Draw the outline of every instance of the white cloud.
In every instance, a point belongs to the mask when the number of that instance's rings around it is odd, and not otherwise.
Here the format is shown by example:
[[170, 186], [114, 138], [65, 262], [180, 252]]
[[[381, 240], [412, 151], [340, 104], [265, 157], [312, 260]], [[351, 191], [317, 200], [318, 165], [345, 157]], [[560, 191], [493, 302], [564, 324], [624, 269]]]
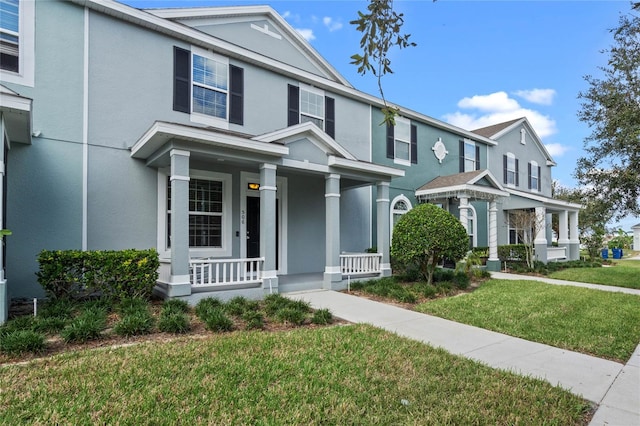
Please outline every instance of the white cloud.
[[443, 116], [444, 120], [452, 124], [468, 130], [472, 130], [523, 117], [526, 117], [540, 138], [544, 138], [557, 132], [556, 123], [552, 118], [535, 110], [524, 108], [514, 99], [509, 97], [505, 91], [501, 91], [485, 95], [477, 95], [470, 97], [466, 97], [459, 101], [457, 105], [460, 109], [477, 110], [477, 112], [467, 112], [457, 111]]
[[520, 97], [532, 103], [543, 105], [550, 105], [553, 103], [553, 99], [557, 92], [553, 89], [532, 89], [530, 90], [521, 90], [514, 92], [515, 95]]
[[297, 28], [295, 29], [305, 40], [309, 41], [313, 41], [316, 38], [314, 34], [312, 29], [301, 28]]
[[328, 29], [331, 32], [339, 30], [343, 27], [343, 23], [335, 21], [330, 17], [326, 16], [322, 19], [324, 24]]
[[551, 143], [549, 144], [545, 144], [545, 147], [551, 156], [552, 157], [559, 157], [561, 156], [571, 148], [569, 147], [561, 144], [555, 143]]

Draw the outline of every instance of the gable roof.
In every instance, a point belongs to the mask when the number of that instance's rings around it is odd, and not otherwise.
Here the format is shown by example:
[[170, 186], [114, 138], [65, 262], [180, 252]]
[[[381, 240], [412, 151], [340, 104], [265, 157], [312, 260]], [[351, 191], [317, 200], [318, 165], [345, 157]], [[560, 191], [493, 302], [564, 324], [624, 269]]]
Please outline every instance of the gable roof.
[[519, 121], [524, 120], [524, 118], [519, 118], [505, 122], [492, 125], [478, 129], [472, 130], [472, 132], [480, 135], [486, 137], [491, 138], [495, 135]]
[[[428, 199], [440, 198], [465, 194], [473, 198], [484, 199], [493, 199], [497, 197], [505, 197], [509, 195], [497, 179], [493, 176], [489, 170], [485, 169], [437, 177], [418, 188], [415, 193], [417, 198]], [[484, 179], [491, 185], [480, 185], [479, 182]]]

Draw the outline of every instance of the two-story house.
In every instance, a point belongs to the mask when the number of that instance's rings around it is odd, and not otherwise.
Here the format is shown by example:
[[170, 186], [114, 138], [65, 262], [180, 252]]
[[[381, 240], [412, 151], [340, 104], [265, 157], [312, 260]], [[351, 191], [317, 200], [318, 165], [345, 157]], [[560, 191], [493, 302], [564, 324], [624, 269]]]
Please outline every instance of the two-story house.
[[[193, 302], [213, 292], [223, 299], [239, 294], [257, 298], [266, 293], [305, 288], [343, 288], [346, 279], [362, 274], [390, 275], [389, 249], [393, 220], [417, 202], [438, 202], [461, 218], [474, 245], [496, 246], [507, 242], [507, 228], [496, 218], [504, 213], [504, 200], [519, 197], [518, 187], [505, 184], [493, 162], [509, 142], [500, 135], [467, 131], [404, 108], [395, 128], [380, 127], [382, 100], [355, 89], [269, 6], [139, 10], [111, 0], [5, 0], [0, 5], [0, 130], [5, 148], [0, 152], [2, 228], [12, 229], [0, 258], [0, 321], [6, 318], [8, 299], [44, 295], [36, 280], [37, 254], [43, 249], [103, 250], [156, 247], [161, 257], [158, 291], [168, 297], [183, 297]], [[546, 186], [536, 193], [524, 190], [526, 200], [540, 198], [546, 214], [552, 211]], [[545, 170], [537, 172], [542, 186], [550, 184], [545, 156], [533, 160]], [[518, 146], [510, 149], [522, 162], [534, 161]], [[529, 140], [525, 150], [540, 145], [539, 141]], [[365, 253], [365, 249], [376, 246], [378, 253]]]

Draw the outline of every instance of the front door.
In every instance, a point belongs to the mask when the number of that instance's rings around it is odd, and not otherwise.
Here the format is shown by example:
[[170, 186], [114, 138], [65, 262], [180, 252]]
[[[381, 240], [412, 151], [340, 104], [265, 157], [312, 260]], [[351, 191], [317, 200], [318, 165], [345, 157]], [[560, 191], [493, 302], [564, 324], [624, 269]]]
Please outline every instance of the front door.
[[[247, 212], [246, 221], [247, 242], [246, 247], [247, 258], [255, 258], [260, 257], [260, 197], [251, 196], [247, 196], [246, 205]], [[276, 200], [276, 269], [279, 269], [279, 200]]]

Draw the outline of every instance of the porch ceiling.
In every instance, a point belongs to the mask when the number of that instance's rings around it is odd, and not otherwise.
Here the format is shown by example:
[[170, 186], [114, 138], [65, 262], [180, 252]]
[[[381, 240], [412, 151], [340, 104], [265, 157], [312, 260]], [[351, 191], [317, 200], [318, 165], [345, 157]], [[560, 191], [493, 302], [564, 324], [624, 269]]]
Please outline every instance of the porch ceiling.
[[5, 129], [11, 142], [17, 142], [31, 144], [32, 128], [31, 112], [32, 100], [21, 96], [0, 84], [0, 110], [5, 123]]
[[554, 213], [564, 211], [578, 211], [582, 209], [583, 205], [568, 202], [547, 197], [540, 195], [533, 194], [511, 189], [510, 188], [506, 191], [510, 193], [514, 200], [518, 202], [518, 206], [511, 209], [505, 207], [505, 210], [515, 210], [525, 208], [533, 208], [542, 206], [545, 207], [548, 213]]

